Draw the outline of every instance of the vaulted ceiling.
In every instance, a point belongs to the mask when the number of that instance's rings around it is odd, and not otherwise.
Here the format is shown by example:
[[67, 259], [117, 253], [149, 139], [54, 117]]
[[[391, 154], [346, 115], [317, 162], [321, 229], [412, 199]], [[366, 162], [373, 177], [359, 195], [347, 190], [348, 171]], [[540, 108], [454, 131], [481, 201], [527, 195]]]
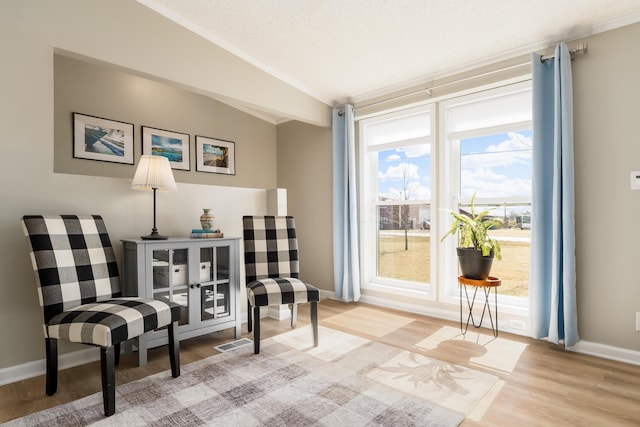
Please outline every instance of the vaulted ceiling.
[[138, 0], [139, 2], [302, 91], [329, 105], [355, 102], [536, 50], [546, 48], [560, 41], [567, 41], [640, 21], [640, 0], [257, 0]]

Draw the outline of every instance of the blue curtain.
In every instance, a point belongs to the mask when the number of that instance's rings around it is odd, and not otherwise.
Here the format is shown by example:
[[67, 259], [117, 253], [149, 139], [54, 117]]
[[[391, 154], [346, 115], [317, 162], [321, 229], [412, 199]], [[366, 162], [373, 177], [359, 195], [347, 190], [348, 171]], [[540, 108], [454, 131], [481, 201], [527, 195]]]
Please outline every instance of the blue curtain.
[[535, 338], [545, 338], [558, 345], [562, 340], [567, 348], [579, 341], [577, 320], [575, 253], [573, 133], [571, 57], [566, 44], [562, 43], [555, 50], [555, 58], [542, 62], [539, 54], [532, 54], [533, 102], [533, 176], [532, 250], [530, 291], [532, 334]]
[[354, 115], [353, 106], [346, 104], [342, 112], [334, 108], [332, 120], [333, 140], [333, 243], [334, 265], [334, 280], [336, 297], [344, 301], [358, 301], [360, 297], [360, 280], [358, 244], [358, 224], [357, 207]]

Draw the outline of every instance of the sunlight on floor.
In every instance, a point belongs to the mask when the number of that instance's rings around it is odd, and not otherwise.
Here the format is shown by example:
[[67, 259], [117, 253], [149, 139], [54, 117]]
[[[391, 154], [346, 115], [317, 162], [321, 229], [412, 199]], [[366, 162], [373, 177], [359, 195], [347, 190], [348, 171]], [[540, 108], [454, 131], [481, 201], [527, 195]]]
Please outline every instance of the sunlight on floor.
[[429, 356], [446, 360], [446, 353], [455, 353], [459, 355], [468, 356], [471, 366], [476, 366], [504, 373], [512, 373], [520, 357], [526, 348], [527, 344], [499, 337], [497, 338], [472, 331], [468, 331], [464, 336], [457, 327], [444, 326], [433, 334], [416, 344], [417, 348], [428, 351]]
[[[343, 313], [332, 316], [324, 320], [325, 323], [338, 325], [344, 327], [369, 335], [377, 337], [382, 337], [397, 330], [414, 321], [414, 319], [408, 317], [400, 316], [362, 307], [358, 307]], [[361, 319], [367, 319], [366, 323]]]
[[485, 396], [491, 391], [499, 380], [494, 375], [451, 364], [429, 357], [404, 350], [379, 366], [375, 366], [367, 373], [367, 377], [385, 385], [467, 415], [480, 403], [484, 401]]
[[468, 419], [478, 422], [482, 421], [485, 414], [503, 387], [507, 383], [502, 380], [498, 380], [494, 385], [482, 398], [479, 402], [467, 416]]
[[275, 336], [272, 339], [295, 349], [301, 351], [325, 361], [332, 361], [369, 342], [369, 340], [349, 334], [343, 333], [332, 329], [319, 326], [318, 332], [319, 338], [319, 343], [318, 347], [313, 347], [313, 342], [311, 326], [306, 326], [301, 328], [297, 328], [287, 333]]

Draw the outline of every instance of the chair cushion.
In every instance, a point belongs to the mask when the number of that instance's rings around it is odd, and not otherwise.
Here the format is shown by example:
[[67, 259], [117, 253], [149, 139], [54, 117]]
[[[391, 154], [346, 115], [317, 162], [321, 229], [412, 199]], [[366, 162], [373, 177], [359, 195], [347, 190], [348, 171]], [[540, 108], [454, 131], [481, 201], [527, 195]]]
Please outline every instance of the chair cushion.
[[318, 289], [295, 278], [285, 277], [277, 277], [275, 278], [266, 278], [250, 282], [247, 286], [247, 297], [251, 306], [262, 306], [286, 304], [299, 303], [315, 302], [319, 301], [319, 293]]
[[172, 302], [150, 299], [129, 297], [112, 299], [105, 301], [81, 305], [54, 316], [45, 327], [45, 337], [57, 339], [63, 339], [68, 341], [105, 347], [117, 344], [140, 335], [145, 332], [168, 325], [172, 322], [179, 319], [180, 313], [180, 305]]

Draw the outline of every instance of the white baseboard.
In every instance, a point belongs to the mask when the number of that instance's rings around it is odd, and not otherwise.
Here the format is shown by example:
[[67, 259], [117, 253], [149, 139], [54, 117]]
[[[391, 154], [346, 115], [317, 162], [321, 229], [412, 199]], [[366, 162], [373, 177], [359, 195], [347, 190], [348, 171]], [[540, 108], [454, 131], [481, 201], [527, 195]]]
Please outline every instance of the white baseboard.
[[590, 355], [603, 358], [635, 365], [640, 365], [640, 352], [632, 350], [586, 341], [580, 341], [572, 347], [569, 347], [568, 350], [583, 354]]
[[[40, 360], [29, 362], [11, 367], [0, 369], [0, 386], [7, 384], [46, 374], [46, 362], [44, 358]], [[61, 370], [99, 360], [100, 356], [99, 348], [89, 348], [59, 355], [59, 370]]]
[[274, 306], [268, 306], [267, 317], [274, 319], [279, 321], [291, 318], [291, 310], [287, 304], [282, 305]]

